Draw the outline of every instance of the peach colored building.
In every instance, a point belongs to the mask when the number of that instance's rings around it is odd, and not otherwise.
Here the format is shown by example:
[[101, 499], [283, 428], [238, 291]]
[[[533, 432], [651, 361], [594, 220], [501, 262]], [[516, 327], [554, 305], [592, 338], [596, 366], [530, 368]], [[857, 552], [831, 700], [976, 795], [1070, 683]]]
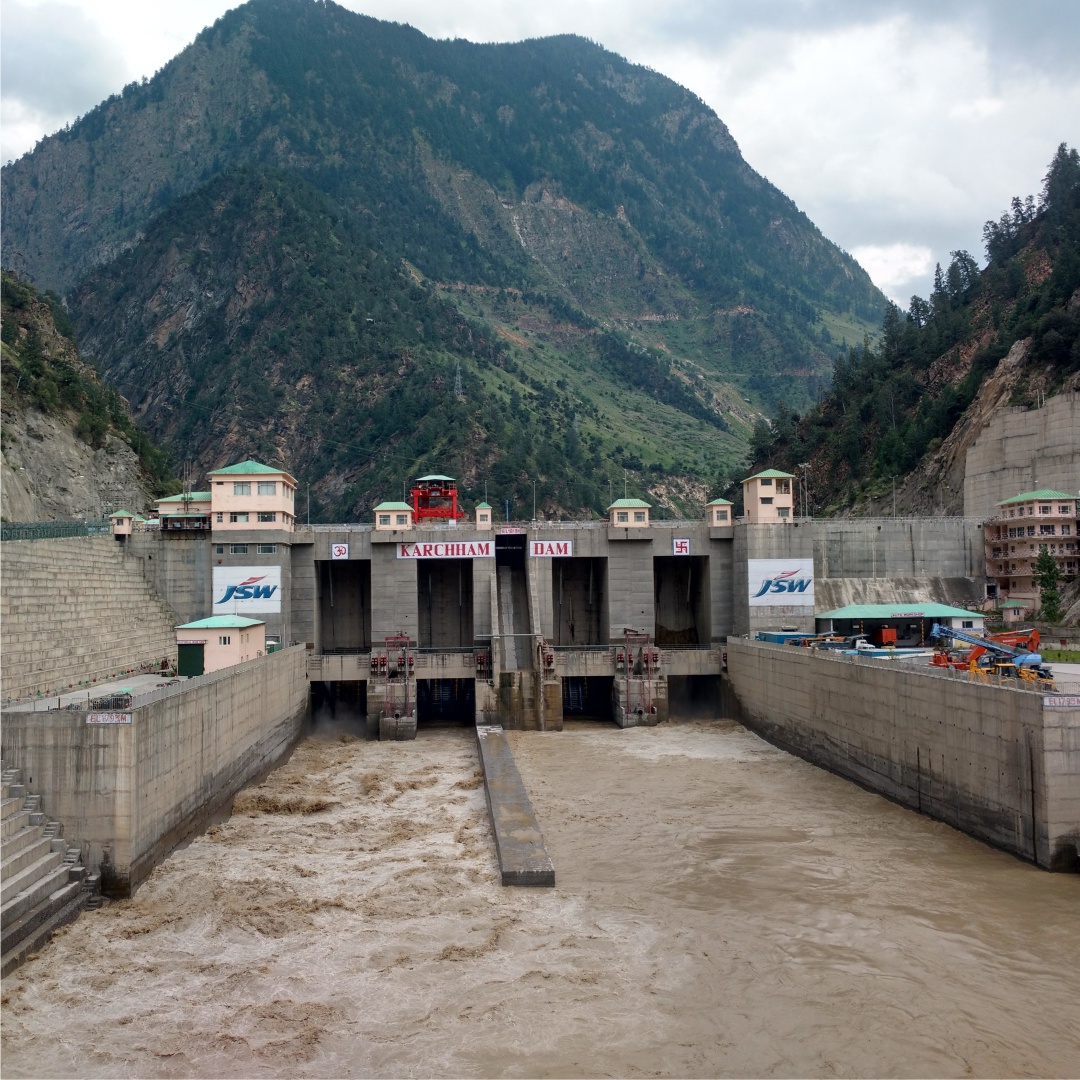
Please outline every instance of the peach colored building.
[[160, 527], [164, 529], [177, 528], [210, 528], [211, 512], [211, 492], [188, 492], [155, 500]]
[[375, 523], [375, 531], [394, 531], [413, 528], [413, 509], [407, 502], [381, 502], [374, 507]]
[[1072, 580], [1080, 569], [1080, 547], [1076, 496], [1050, 489], [1040, 489], [1019, 494], [998, 504], [998, 512], [984, 524], [986, 576], [995, 582], [999, 601], [1012, 601], [1007, 611], [1016, 618], [1024, 618], [1040, 606], [1039, 590], [1034, 581], [1034, 563], [1042, 549], [1053, 555], [1062, 580]]
[[132, 534], [136, 516], [125, 510], [119, 510], [109, 515], [110, 526], [112, 535], [117, 536], [127, 536]]
[[615, 527], [644, 528], [649, 526], [649, 520], [651, 505], [641, 499], [624, 498], [615, 501], [608, 508], [610, 525]]
[[793, 519], [793, 475], [770, 468], [743, 480], [744, 514], [741, 520], [745, 523], [760, 524], [791, 523]]
[[266, 654], [265, 624], [259, 620], [233, 615], [220, 615], [176, 626], [179, 674], [203, 674], [254, 659]]
[[286, 471], [269, 467], [252, 459], [209, 472], [212, 519], [212, 530], [294, 529], [295, 519], [296, 479]]
[[475, 509], [475, 522], [477, 530], [483, 530], [488, 531], [492, 529], [493, 525], [492, 506], [486, 502], [480, 502]]
[[725, 527], [732, 525], [732, 508], [733, 504], [729, 501], [718, 497], [706, 504], [707, 523], [711, 527]]

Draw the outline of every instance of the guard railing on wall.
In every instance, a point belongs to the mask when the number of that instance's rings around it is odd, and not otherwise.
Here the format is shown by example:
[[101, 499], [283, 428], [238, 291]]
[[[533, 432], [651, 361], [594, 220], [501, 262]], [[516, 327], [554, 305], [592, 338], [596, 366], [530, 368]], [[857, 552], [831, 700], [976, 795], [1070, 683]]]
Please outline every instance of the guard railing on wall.
[[0, 540], [34, 540], [85, 536], [106, 535], [110, 533], [110, 522], [105, 520], [93, 522], [5, 522], [0, 525]]

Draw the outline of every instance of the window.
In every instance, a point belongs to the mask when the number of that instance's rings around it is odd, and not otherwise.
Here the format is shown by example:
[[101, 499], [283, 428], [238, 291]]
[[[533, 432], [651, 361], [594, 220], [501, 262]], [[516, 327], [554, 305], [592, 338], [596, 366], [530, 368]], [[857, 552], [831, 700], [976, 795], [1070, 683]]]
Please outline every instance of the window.
[[230, 554], [248, 554], [248, 544], [232, 544], [230, 547]]
[[267, 523], [276, 522], [276, 512], [259, 511], [257, 516], [257, 520], [262, 523]]
[[276, 482], [272, 481], [259, 481], [257, 484], [257, 494], [261, 496], [272, 496], [276, 495]]
[[1055, 535], [1055, 530], [1054, 525], [1050, 524], [1044, 524], [1039, 526], [1039, 535]]
[[219, 523], [223, 523], [224, 517], [223, 511], [216, 513], [216, 521]]
[[391, 515], [387, 514], [380, 514], [378, 517], [378, 521], [379, 525], [384, 526], [389, 526], [391, 523]]
[[1062, 515], [1070, 515], [1072, 512], [1072, 507], [1067, 505], [1063, 505], [1058, 507], [1058, 513]]
[[244, 481], [242, 482], [233, 482], [234, 491], [234, 495], [251, 495], [251, 485], [250, 481]]
[[257, 554], [276, 554], [276, 544], [257, 544]]
[[231, 635], [220, 635], [219, 638], [219, 645], [225, 646], [231, 644]]
[[628, 523], [629, 519], [628, 511], [616, 511], [616, 521], [620, 523]]
[[728, 511], [725, 509], [721, 509], [716, 511], [716, 519], [719, 521], [728, 521]]
[[773, 482], [772, 478], [761, 478], [760, 481], [761, 486], [773, 486]]
[[1027, 536], [1034, 536], [1036, 533], [1035, 526], [1027, 526]]
[[772, 505], [774, 500], [773, 501], [773, 497], [762, 497], [760, 501], [764, 505]]
[[1050, 505], [1046, 505], [1040, 504], [1039, 509], [1040, 514], [1049, 514], [1052, 509]]
[[1061, 527], [1061, 535], [1066, 536], [1071, 535], [1071, 528], [1069, 524], [1063, 524]]
[[973, 629], [974, 625], [973, 620], [962, 620], [962, 629]]
[[248, 523], [249, 519], [249, 515], [248, 512], [230, 512], [230, 523]]
[[778, 480], [776, 486], [776, 490], [778, 494], [790, 494], [790, 483], [786, 480]]
[[633, 515], [635, 523], [644, 523], [646, 519], [645, 511], [641, 510], [636, 510]]
[[1010, 509], [1009, 514], [1010, 518], [1015, 517], [1015, 509]]
[[481, 513], [478, 518], [479, 522], [483, 523], [487, 523], [489, 520], [489, 515], [486, 513]]
[[215, 553], [219, 555], [224, 555], [224, 545], [215, 545]]
[[789, 517], [790, 510], [786, 507], [778, 507], [777, 510], [778, 517], [785, 519]]
[[396, 514], [396, 524], [400, 526], [407, 526], [408, 522], [408, 514]]

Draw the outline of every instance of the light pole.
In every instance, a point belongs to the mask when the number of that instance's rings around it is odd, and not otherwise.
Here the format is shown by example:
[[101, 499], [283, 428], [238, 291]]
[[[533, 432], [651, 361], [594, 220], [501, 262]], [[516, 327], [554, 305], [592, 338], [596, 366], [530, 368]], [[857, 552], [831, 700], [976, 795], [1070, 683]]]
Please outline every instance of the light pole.
[[533, 492], [533, 497], [532, 520], [534, 523], [536, 520], [536, 482], [535, 478], [532, 482]]
[[802, 470], [802, 493], [803, 511], [804, 517], [809, 517], [808, 477], [807, 472], [810, 462], [803, 463], [799, 463], [798, 467]]

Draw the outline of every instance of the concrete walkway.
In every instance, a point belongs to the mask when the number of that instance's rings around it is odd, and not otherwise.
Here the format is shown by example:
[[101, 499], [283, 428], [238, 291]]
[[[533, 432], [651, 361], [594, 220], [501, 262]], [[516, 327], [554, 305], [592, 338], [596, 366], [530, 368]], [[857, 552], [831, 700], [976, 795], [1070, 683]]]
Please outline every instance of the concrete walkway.
[[491, 725], [477, 725], [476, 732], [488, 804], [491, 816], [503, 885], [539, 887], [553, 887], [555, 883], [554, 868], [546, 849], [538, 822], [502, 728]]
[[79, 687], [61, 694], [27, 700], [5, 707], [5, 711], [46, 711], [66, 708], [70, 705], [78, 705], [86, 709], [87, 702], [122, 693], [129, 693], [134, 697], [147, 694], [159, 688], [183, 681], [179, 678], [167, 678], [155, 673], [130, 675], [105, 682], [99, 682], [89, 687]]

